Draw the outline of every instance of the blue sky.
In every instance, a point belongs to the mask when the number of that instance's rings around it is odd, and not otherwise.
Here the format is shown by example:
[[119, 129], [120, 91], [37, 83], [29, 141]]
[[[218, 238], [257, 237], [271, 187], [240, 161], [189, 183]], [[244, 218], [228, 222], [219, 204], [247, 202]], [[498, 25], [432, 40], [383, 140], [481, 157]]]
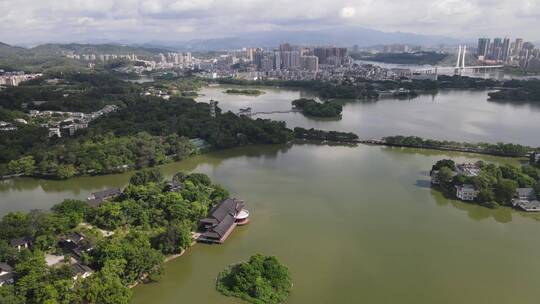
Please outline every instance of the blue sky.
[[527, 40], [540, 41], [540, 0], [345, 0], [297, 0], [293, 1], [275, 0], [0, 0], [0, 41], [11, 43], [31, 43], [53, 41], [121, 41], [125, 42], [178, 41], [223, 37], [256, 31], [315, 29], [326, 29], [336, 27], [361, 27], [391, 32], [396, 31], [470, 39], [480, 36], [499, 36], [522, 37]]

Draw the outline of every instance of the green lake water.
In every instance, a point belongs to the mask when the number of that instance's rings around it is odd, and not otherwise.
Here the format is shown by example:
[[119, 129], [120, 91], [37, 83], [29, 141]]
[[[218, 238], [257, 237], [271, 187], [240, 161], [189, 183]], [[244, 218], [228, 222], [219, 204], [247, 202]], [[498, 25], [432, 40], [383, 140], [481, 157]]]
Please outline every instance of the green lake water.
[[[236, 229], [224, 245], [196, 244], [181, 257], [166, 264], [164, 275], [160, 282], [136, 286], [132, 304], [201, 303], [240, 303], [236, 299], [224, 297], [214, 290], [216, 274], [231, 264], [247, 259], [255, 253], [275, 255], [290, 268], [294, 284], [288, 303], [476, 303], [538, 303], [540, 297], [536, 291], [540, 283], [540, 264], [536, 262], [540, 252], [540, 216], [502, 208], [493, 210], [444, 198], [429, 187], [428, 171], [435, 161], [449, 157], [459, 161], [482, 161], [519, 164], [519, 160], [470, 154], [362, 145], [354, 147], [295, 144], [296, 145], [252, 146], [210, 153], [159, 167], [168, 178], [180, 170], [206, 173], [216, 182], [224, 185], [235, 196], [245, 201], [251, 213], [251, 224]], [[529, 105], [514, 105], [486, 102], [486, 92], [449, 92], [435, 96], [423, 96], [411, 101], [383, 100], [373, 103], [346, 103], [342, 120], [312, 120], [298, 113], [265, 116], [286, 120], [289, 125], [353, 131], [364, 137], [379, 137], [396, 134], [417, 135], [436, 138], [516, 142], [540, 146], [540, 115], [537, 108]], [[55, 181], [21, 178], [0, 182], [0, 214], [39, 208], [46, 209], [65, 198], [85, 199], [92, 192], [111, 187], [125, 185], [133, 172], [107, 176], [74, 178], [67, 181]], [[290, 101], [301, 96], [310, 97], [310, 93], [296, 90], [264, 89], [267, 93], [258, 97], [222, 94], [224, 87], [203, 89], [201, 100], [217, 99], [226, 111], [251, 106], [256, 112], [290, 108]]]
[[[278, 256], [291, 270], [294, 286], [289, 303], [538, 303], [536, 288], [540, 282], [540, 264], [533, 262], [540, 253], [540, 244], [537, 240], [540, 224], [534, 216], [504, 208], [492, 210], [447, 199], [429, 188], [428, 170], [435, 161], [444, 157], [451, 157], [459, 161], [518, 162], [514, 160], [478, 155], [360, 145], [356, 147], [333, 147], [309, 144], [286, 146], [253, 146], [212, 153], [160, 167], [167, 177], [180, 170], [203, 172], [232, 191], [234, 195], [246, 201], [252, 220], [248, 226], [237, 228], [224, 245], [195, 245], [183, 256], [167, 264], [161, 282], [137, 286], [132, 303], [238, 303], [234, 299], [223, 297], [214, 290], [214, 281], [217, 273], [228, 265], [246, 259], [255, 252]], [[107, 187], [124, 185], [129, 178], [128, 174], [78, 178], [66, 182], [17, 179], [3, 182], [0, 187], [2, 211], [48, 207], [65, 197], [85, 198], [90, 192]]]
[[[307, 117], [300, 113], [281, 113], [256, 115], [256, 117], [285, 121], [289, 127], [301, 127], [354, 132], [362, 138], [378, 138], [395, 135], [412, 135], [427, 138], [452, 140], [468, 142], [497, 142], [514, 143], [536, 147], [540, 145], [540, 103], [514, 103], [488, 101], [488, 90], [443, 90], [433, 95], [423, 94], [411, 100], [383, 99], [376, 101], [357, 101], [343, 100], [344, 106], [341, 119], [316, 119]], [[265, 94], [257, 96], [233, 95], [223, 93], [229, 86], [206, 87], [201, 90], [202, 95], [197, 100], [207, 102], [211, 99], [217, 100], [223, 110], [237, 113], [240, 108], [251, 107], [254, 112], [285, 111], [291, 109], [291, 101], [300, 97], [315, 98], [312, 92], [292, 89], [265, 87], [260, 88]]]

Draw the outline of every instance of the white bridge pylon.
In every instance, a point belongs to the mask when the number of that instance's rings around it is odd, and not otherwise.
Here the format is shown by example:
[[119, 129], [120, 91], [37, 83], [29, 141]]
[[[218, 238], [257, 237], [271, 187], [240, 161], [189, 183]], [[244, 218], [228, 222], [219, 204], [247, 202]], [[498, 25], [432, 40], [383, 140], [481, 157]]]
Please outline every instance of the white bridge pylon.
[[435, 67], [427, 69], [420, 69], [412, 71], [415, 73], [433, 74], [433, 73], [437, 74], [438, 71], [445, 70], [454, 70], [455, 74], [461, 74], [465, 70], [483, 70], [499, 68], [503, 68], [505, 65], [494, 65], [472, 66], [466, 66], [467, 45], [458, 45], [458, 51], [457, 58], [455, 67], [448, 66], [446, 67], [435, 66]]
[[465, 45], [463, 46], [459, 45], [458, 49], [458, 53], [456, 65], [456, 69], [460, 69], [458, 68], [464, 69], [465, 67], [466, 54], [467, 46]]

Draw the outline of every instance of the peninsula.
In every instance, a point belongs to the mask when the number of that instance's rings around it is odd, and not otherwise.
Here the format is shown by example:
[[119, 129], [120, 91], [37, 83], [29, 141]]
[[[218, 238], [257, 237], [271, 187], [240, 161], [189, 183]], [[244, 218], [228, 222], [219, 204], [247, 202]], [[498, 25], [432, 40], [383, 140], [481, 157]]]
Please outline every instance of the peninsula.
[[[16, 212], [6, 214], [0, 221], [0, 271], [0, 283], [2, 300], [9, 299], [9, 303], [113, 303], [129, 303], [132, 291], [128, 288], [142, 282], [159, 280], [164, 261], [177, 257], [195, 242], [200, 234], [196, 232], [199, 221], [207, 221], [211, 218], [223, 221], [211, 229], [218, 231], [224, 229], [230, 234], [235, 225], [222, 225], [228, 221], [229, 213], [220, 211], [231, 202], [236, 202], [222, 186], [214, 184], [206, 175], [198, 173], [186, 174], [180, 172], [173, 177], [172, 181], [165, 181], [158, 170], [143, 170], [133, 175], [128, 185], [124, 189], [116, 188], [93, 193], [87, 202], [67, 199], [52, 207], [51, 211], [34, 210], [30, 213]], [[242, 207], [231, 223], [245, 224], [250, 213]], [[208, 231], [201, 234], [211, 238], [212, 233]], [[269, 265], [276, 260], [266, 259]], [[220, 219], [222, 213], [226, 218]], [[279, 296], [284, 295], [280, 289]]]

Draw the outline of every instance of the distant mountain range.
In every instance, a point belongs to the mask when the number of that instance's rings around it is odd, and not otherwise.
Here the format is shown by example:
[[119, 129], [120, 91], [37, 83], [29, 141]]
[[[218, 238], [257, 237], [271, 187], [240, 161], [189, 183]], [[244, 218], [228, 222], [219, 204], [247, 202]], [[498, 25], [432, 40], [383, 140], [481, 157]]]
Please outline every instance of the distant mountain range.
[[[133, 53], [141, 55], [152, 53], [166, 52], [170, 49], [200, 51], [209, 51], [239, 49], [245, 47], [275, 47], [282, 43], [286, 42], [296, 45], [331, 45], [349, 47], [356, 45], [363, 47], [388, 44], [403, 43], [421, 45], [452, 45], [465, 42], [454, 38], [397, 32], [387, 32], [357, 27], [337, 27], [332, 29], [320, 30], [305, 30], [291, 31], [281, 30], [254, 32], [233, 35], [227, 37], [212, 39], [201, 39], [186, 41], [163, 40], [136, 43], [120, 39], [114, 42], [101, 40], [89, 41], [89, 44], [83, 43], [45, 43], [29, 49], [35, 52], [51, 54], [66, 51], [77, 53]], [[2, 42], [1, 47], [8, 46]]]
[[286, 42], [297, 45], [328, 45], [345, 46], [349, 47], [356, 45], [363, 47], [388, 44], [401, 43], [424, 45], [456, 44], [460, 42], [459, 40], [452, 38], [437, 36], [431, 36], [407, 33], [395, 32], [385, 32], [362, 28], [336, 28], [338, 29], [310, 31], [312, 30], [291, 31], [252, 32], [225, 38], [200, 40], [194, 40], [186, 42], [171, 43], [161, 42], [162, 45], [184, 49], [197, 50], [217, 50], [238, 49], [244, 47], [274, 47], [282, 43]]

